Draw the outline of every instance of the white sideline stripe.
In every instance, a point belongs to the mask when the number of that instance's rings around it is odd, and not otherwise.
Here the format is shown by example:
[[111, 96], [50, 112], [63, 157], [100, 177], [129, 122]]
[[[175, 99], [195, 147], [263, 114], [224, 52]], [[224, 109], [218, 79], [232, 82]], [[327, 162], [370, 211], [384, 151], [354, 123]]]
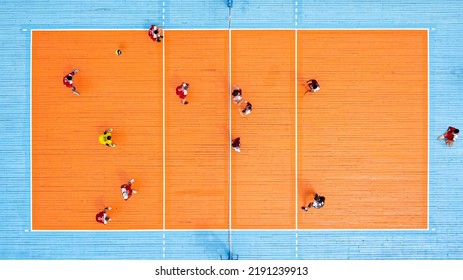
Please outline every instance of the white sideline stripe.
[[298, 43], [298, 33], [296, 28], [295, 33], [295, 85], [294, 83], [295, 89], [295, 193], [295, 205], [296, 209], [295, 226], [296, 231], [298, 228], [298, 212], [299, 214], [298, 207], [298, 74], [297, 76], [298, 70], [298, 62], [297, 58], [298, 52], [297, 53]]
[[[162, 137], [163, 145], [162, 143], [163, 149], [163, 205], [163, 232], [166, 227], [166, 144], [165, 139], [166, 135], [165, 120], [165, 67], [165, 41], [163, 38], [162, 43], [162, 68], [163, 90], [162, 88], [163, 94], [162, 99], [163, 99], [162, 103], [163, 109], [162, 107], [163, 117], [163, 139]], [[165, 253], [166, 249], [165, 244], [165, 232], [162, 236], [163, 238], [162, 255], [165, 259]], [[163, 5], [162, 16], [163, 19], [162, 24], [164, 27], [165, 19], [165, 1], [161, 4]], [[165, 36], [164, 32], [159, 35]]]
[[[297, 53], [298, 47], [298, 37], [297, 24], [298, 26], [297, 15], [298, 10], [297, 6], [299, 2], [295, 1], [295, 28], [296, 26], [295, 33], [295, 84], [294, 82], [295, 90], [295, 229], [298, 230], [298, 217], [299, 213], [298, 208], [298, 51]], [[295, 257], [298, 258], [298, 235], [296, 231], [295, 238]]]
[[[353, 31], [358, 30], [365, 31], [372, 30], [370, 31], [378, 30], [383, 31], [393, 30], [391, 31], [400, 30], [425, 30], [429, 31], [429, 28], [299, 28], [291, 27], [289, 28], [231, 28], [231, 30], [245, 31], [266, 30], [311, 30], [318, 31], [316, 30], [341, 31]], [[140, 28], [126, 29], [31, 29], [31, 31], [147, 31], [149, 27], [141, 29]], [[188, 29], [178, 28], [180, 29], [173, 28], [171, 29], [167, 28], [163, 28], [163, 30], [172, 31], [227, 31], [230, 29], [216, 28], [218, 29], [210, 28]]]
[[[162, 137], [163, 145], [162, 143], [163, 149], [163, 229], [165, 229], [166, 221], [166, 144], [165, 137], [166, 139], [165, 110], [165, 57], [165, 47], [164, 40], [162, 40], [162, 58], [163, 64], [162, 68], [163, 86], [163, 97], [162, 95], [163, 100], [162, 104], [163, 108], [162, 107], [163, 116], [162, 114], [163, 122], [163, 139]], [[165, 36], [165, 34], [162, 35]]]
[[145, 28], [141, 28], [125, 29], [84, 29], [77, 28], [75, 29], [31, 29], [31, 31], [55, 31], [59, 32], [64, 31], [148, 31], [149, 27]]
[[[427, 68], [428, 68], [427, 81], [428, 86], [427, 91], [427, 97], [428, 125], [428, 133], [427, 131], [428, 136], [430, 135], [430, 46], [430, 36], [429, 27], [427, 30]], [[428, 137], [427, 157], [427, 221], [428, 231], [430, 227], [430, 211], [429, 207], [430, 203], [430, 178], [429, 180], [430, 172], [430, 149], [429, 145], [431, 138], [431, 137]]]
[[[402, 232], [427, 232], [430, 230], [426, 228], [424, 229], [300, 229], [296, 230], [292, 229], [233, 229], [234, 232], [294, 232], [298, 233], [307, 232], [391, 232], [395, 231]], [[212, 231], [225, 232], [229, 232], [229, 229], [140, 229], [136, 230], [130, 229], [125, 230], [123, 229], [116, 230], [31, 230], [31, 232], [160, 232], [207, 232]], [[106, 228], [109, 227], [108, 225], [104, 226], [101, 226]]]
[[[427, 105], [428, 115], [428, 136], [430, 133], [430, 33], [430, 28], [251, 28], [231, 28], [229, 17], [229, 29], [162, 29], [169, 31], [229, 31], [229, 138], [231, 141], [231, 30], [242, 31], [251, 30], [295, 30], [295, 90], [296, 94], [295, 103], [295, 131], [296, 135], [295, 144], [295, 149], [296, 159], [295, 163], [296, 197], [296, 219], [295, 230], [299, 232], [308, 231], [425, 231], [430, 229], [430, 187], [429, 183], [430, 163], [429, 141], [428, 139], [427, 164], [427, 229], [317, 229], [298, 229], [298, 163], [298, 132], [297, 128], [298, 124], [297, 117], [298, 113], [297, 104], [297, 54], [298, 30], [315, 30], [349, 31], [358, 30], [364, 31], [371, 30], [382, 30], [386, 31], [391, 30], [404, 30], [427, 30], [427, 39], [428, 95]], [[30, 29], [30, 111], [30, 213], [30, 231], [45, 232], [77, 232], [88, 231], [92, 232], [117, 231], [151, 231], [155, 232], [161, 230], [33, 230], [32, 201], [32, 182], [33, 174], [32, 164], [33, 160], [32, 149], [32, 69], [32, 58], [33, 32], [36, 31], [145, 31], [148, 29], [140, 29], [135, 29]], [[165, 227], [166, 221], [166, 197], [165, 192], [166, 186], [165, 141], [165, 46], [163, 41], [163, 142], [163, 230], [167, 230]], [[231, 156], [232, 148], [229, 144], [229, 221], [230, 243], [232, 230], [231, 207], [232, 184], [231, 177]], [[235, 231], [294, 231], [289, 229], [247, 229], [243, 230], [239, 229], [232, 229]], [[223, 229], [210, 229], [206, 230], [196, 229], [194, 231], [223, 231]], [[191, 231], [193, 230], [168, 230], [170, 231]], [[231, 18], [231, 10], [229, 16]]]
[[295, 238], [295, 257], [298, 258], [298, 234], [296, 231]]
[[32, 47], [33, 39], [32, 40], [33, 33], [31, 29], [30, 32], [30, 117], [30, 168], [30, 218], [31, 220], [30, 229], [32, 232], [33, 224], [33, 217], [32, 208], [33, 210], [32, 203], [33, 203], [32, 198], [33, 191], [32, 188], [32, 180], [33, 176], [32, 171], [33, 173], [32, 162], [32, 155], [33, 157], [32, 150], [32, 99], [32, 77], [33, 79], [32, 70], [32, 65], [33, 45]]

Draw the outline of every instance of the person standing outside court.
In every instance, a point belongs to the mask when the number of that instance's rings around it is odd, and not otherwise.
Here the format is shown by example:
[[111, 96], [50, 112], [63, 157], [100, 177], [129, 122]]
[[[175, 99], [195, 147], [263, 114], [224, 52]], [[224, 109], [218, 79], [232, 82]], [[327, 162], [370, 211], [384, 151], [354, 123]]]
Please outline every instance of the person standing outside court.
[[438, 141], [439, 140], [445, 139], [445, 143], [451, 147], [452, 147], [454, 142], [457, 140], [459, 132], [459, 129], [455, 128], [456, 127], [449, 126], [446, 132], [438, 137]]

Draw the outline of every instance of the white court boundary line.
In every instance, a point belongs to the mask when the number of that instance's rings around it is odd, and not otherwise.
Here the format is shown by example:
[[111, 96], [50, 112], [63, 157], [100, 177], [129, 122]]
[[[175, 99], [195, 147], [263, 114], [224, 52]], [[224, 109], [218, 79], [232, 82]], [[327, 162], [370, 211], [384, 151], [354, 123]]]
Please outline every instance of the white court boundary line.
[[297, 234], [298, 226], [298, 215], [299, 217], [298, 204], [298, 50], [298, 32], [297, 28], [298, 22], [298, 10], [297, 6], [299, 2], [295, 1], [295, 9], [294, 7], [295, 14], [295, 55], [295, 80], [294, 84], [295, 88], [295, 226], [296, 230], [295, 237], [295, 257], [298, 258], [298, 232]]
[[[428, 231], [430, 229], [297, 229], [299, 230], [293, 229], [241, 229], [233, 229], [233, 232], [286, 232], [290, 233], [311, 232], [379, 232], [400, 232], [404, 231], [413, 232], [417, 231], [420, 232], [424, 231]], [[227, 229], [216, 229], [210, 228], [212, 229], [115, 229], [93, 230], [84, 229], [68, 230], [32, 230], [35, 232], [156, 232], [160, 233], [171, 232], [212, 232], [210, 231], [227, 233], [230, 231]]]
[[[296, 30], [301, 31], [349, 31], [398, 31], [421, 30], [425, 30], [429, 31], [429, 28], [301, 28], [296, 28], [233, 28], [230, 30], [239, 31], [271, 30], [281, 30], [292, 31]], [[57, 31], [55, 32], [70, 31], [147, 31], [147, 29], [134, 28], [132, 29], [94, 29], [88, 28], [90, 29], [30, 29], [30, 31], [43, 31], [50, 32]], [[228, 31], [228, 28], [216, 28], [218, 29], [210, 28], [201, 28], [191, 29], [173, 28], [169, 29], [164, 27], [163, 30], [174, 31]]]
[[[427, 85], [428, 85], [427, 89], [428, 93], [427, 98], [428, 98], [427, 102], [428, 120], [428, 139], [427, 146], [428, 144], [427, 151], [427, 205], [427, 223], [428, 231], [430, 228], [430, 143], [431, 139], [430, 134], [430, 33], [428, 28], [427, 31], [427, 66], [428, 70], [427, 77]], [[435, 227], [430, 230], [435, 230]], [[433, 31], [436, 28], [432, 28]]]
[[165, 59], [165, 47], [164, 40], [162, 40], [162, 48], [163, 53], [162, 55], [163, 67], [162, 71], [163, 83], [163, 90], [162, 88], [163, 94], [162, 98], [163, 100], [163, 105], [162, 109], [163, 115], [162, 114], [163, 122], [163, 175], [163, 229], [165, 229], [166, 217], [166, 207], [165, 209], [166, 201], [166, 132], [165, 119], [166, 121], [165, 112]]
[[[427, 227], [424, 229], [298, 229], [298, 207], [297, 203], [298, 195], [298, 186], [297, 182], [298, 178], [298, 158], [296, 153], [296, 161], [295, 165], [296, 171], [296, 216], [295, 229], [231, 229], [231, 145], [229, 145], [229, 197], [229, 227], [226, 231], [274, 231], [294, 231], [299, 232], [312, 231], [316, 232], [321, 231], [356, 231], [426, 231], [430, 230], [430, 187], [429, 183], [430, 169], [430, 149], [429, 145], [430, 121], [429, 117], [430, 111], [430, 35], [429, 28], [232, 28], [227, 29], [220, 28], [218, 29], [209, 28], [193, 29], [164, 29], [164, 31], [229, 31], [229, 48], [231, 48], [231, 30], [241, 31], [254, 30], [285, 30], [289, 31], [293, 30], [296, 32], [295, 75], [296, 106], [295, 109], [296, 121], [295, 125], [296, 135], [296, 145], [295, 149], [297, 154], [298, 149], [297, 132], [297, 112], [297, 42], [298, 44], [297, 33], [298, 30], [307, 31], [357, 31], [376, 31], [399, 31], [418, 30], [427, 31], [427, 56], [428, 74], [427, 78], [428, 90], [427, 94], [428, 100], [427, 104], [428, 116], [428, 136], [427, 159]], [[224, 231], [224, 229], [166, 229], [165, 224], [165, 190], [166, 186], [165, 177], [165, 94], [165, 48], [163, 39], [163, 143], [163, 229], [123, 230], [53, 230], [33, 230], [32, 209], [33, 209], [32, 200], [32, 171], [33, 156], [32, 151], [32, 61], [33, 31], [57, 32], [64, 31], [146, 31], [146, 29], [132, 28], [134, 29], [93, 29], [30, 29], [30, 95], [30, 206], [31, 221], [30, 228], [24, 231], [51, 232], [132, 232], [147, 231], [151, 232], [164, 231], [172, 231], [176, 232], [191, 231]], [[229, 49], [229, 92], [231, 91], [231, 49]], [[231, 140], [231, 109], [229, 106], [229, 135]], [[231, 96], [229, 96], [229, 102], [231, 102]]]
[[295, 227], [296, 231], [295, 238], [295, 252], [296, 259], [298, 256], [298, 236], [297, 232], [298, 228], [298, 218], [299, 214], [298, 207], [299, 209], [298, 200], [298, 51], [297, 53], [298, 45], [298, 32], [296, 28], [295, 33], [295, 84], [294, 82], [295, 90]]
[[[166, 246], [165, 245], [166, 241], [165, 240], [166, 218], [166, 145], [165, 140], [166, 136], [165, 119], [166, 121], [165, 114], [165, 83], [165, 41], [163, 38], [162, 43], [162, 68], [163, 90], [162, 88], [163, 94], [163, 105], [162, 109], [163, 115], [163, 143], [163, 197], [163, 224], [162, 247], [162, 255], [165, 259]], [[162, 26], [164, 26], [165, 14], [165, 1], [161, 4], [163, 5], [162, 14], [163, 21]], [[165, 36], [164, 31], [161, 36]]]
[[298, 45], [298, 37], [297, 28], [295, 31], [295, 85], [294, 83], [295, 89], [295, 205], [296, 209], [295, 210], [295, 229], [298, 230], [298, 214], [299, 216], [298, 205], [298, 61], [297, 57], [298, 53], [297, 51]]
[[32, 195], [33, 191], [32, 189], [33, 185], [32, 181], [33, 177], [33, 168], [32, 164], [33, 160], [32, 159], [33, 155], [32, 150], [32, 138], [33, 140], [32, 131], [33, 133], [32, 124], [33, 119], [32, 116], [32, 108], [33, 110], [32, 101], [32, 91], [33, 77], [32, 73], [33, 65], [32, 67], [33, 58], [32, 60], [33, 52], [32, 44], [33, 42], [33, 37], [32, 39], [33, 33], [31, 29], [30, 34], [30, 86], [29, 84], [30, 90], [30, 117], [29, 115], [30, 121], [30, 165], [30, 199], [30, 222], [31, 220], [30, 228], [25, 230], [26, 231], [30, 230], [31, 232], [33, 229], [33, 211], [32, 213], [33, 206], [32, 208], [33, 200]]

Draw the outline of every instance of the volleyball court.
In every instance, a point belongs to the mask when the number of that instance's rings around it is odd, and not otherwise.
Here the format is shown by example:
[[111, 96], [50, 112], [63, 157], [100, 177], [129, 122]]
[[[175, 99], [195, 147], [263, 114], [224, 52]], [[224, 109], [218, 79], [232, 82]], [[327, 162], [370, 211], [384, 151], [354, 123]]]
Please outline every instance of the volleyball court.
[[[428, 85], [427, 30], [165, 30], [163, 43], [154, 42], [147, 37], [147, 30], [63, 31], [37, 30], [32, 32], [32, 230], [226, 230], [383, 229], [427, 229], [427, 175]], [[252, 114], [243, 117], [230, 99], [230, 85], [237, 85], [243, 89], [243, 98], [253, 104]], [[81, 96], [74, 96], [61, 83], [62, 77], [74, 68], [80, 68], [74, 79]], [[120, 196], [120, 185], [133, 178], [137, 193], [127, 202]], [[326, 196], [326, 206], [304, 212], [300, 208], [312, 200], [315, 193]], [[113, 128], [113, 141], [118, 147], [110, 148], [98, 143], [98, 136], [107, 128]], [[112, 221], [104, 226], [95, 222], [95, 213], [110, 205]], [[188, 105], [182, 105], [174, 89], [183, 82], [189, 82]], [[315, 77], [322, 87], [318, 93], [304, 95], [304, 81]], [[241, 137], [241, 153], [231, 150], [230, 139]], [[123, 53], [119, 56], [114, 53], [118, 48]]]

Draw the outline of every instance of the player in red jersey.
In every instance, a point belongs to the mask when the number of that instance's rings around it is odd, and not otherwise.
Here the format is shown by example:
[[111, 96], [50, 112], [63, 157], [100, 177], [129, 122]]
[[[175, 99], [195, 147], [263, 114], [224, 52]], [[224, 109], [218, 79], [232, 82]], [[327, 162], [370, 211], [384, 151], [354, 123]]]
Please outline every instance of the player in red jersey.
[[311, 80], [306, 81], [305, 88], [306, 90], [305, 94], [309, 93], [314, 93], [320, 90], [320, 86], [316, 80], [315, 79], [311, 79]]
[[111, 221], [111, 218], [108, 216], [107, 216], [106, 212], [112, 209], [111, 207], [105, 207], [103, 211], [99, 212], [96, 216], [96, 220], [98, 223], [107, 224], [107, 222]]
[[76, 89], [73, 85], [73, 77], [78, 71], [79, 73], [79, 69], [75, 69], [70, 73], [63, 77], [63, 83], [66, 87], [71, 88], [71, 89], [73, 93], [74, 94], [78, 96], [80, 95], [76, 90]]
[[457, 140], [459, 132], [459, 129], [449, 126], [446, 132], [438, 137], [438, 141], [439, 140], [445, 139], [445, 143], [451, 147], [452, 147], [454, 142]]
[[233, 138], [231, 146], [233, 147], [236, 152], [240, 152], [240, 137], [238, 137], [234, 139]]
[[158, 27], [155, 25], [151, 25], [150, 29], [148, 34], [150, 38], [154, 41], [161, 42], [161, 38], [163, 38], [162, 33], [163, 32], [162, 27]]
[[178, 86], [176, 89], [176, 93], [182, 101], [181, 100], [182, 104], [187, 105], [188, 103], [188, 101], [186, 101], [186, 96], [188, 93], [189, 88], [189, 84], [184, 82], [183, 81], [182, 85]]
[[132, 195], [133, 194], [137, 193], [136, 191], [132, 189], [132, 185], [134, 181], [134, 179], [132, 179], [126, 184], [121, 185], [121, 190], [123, 198], [127, 201]]

